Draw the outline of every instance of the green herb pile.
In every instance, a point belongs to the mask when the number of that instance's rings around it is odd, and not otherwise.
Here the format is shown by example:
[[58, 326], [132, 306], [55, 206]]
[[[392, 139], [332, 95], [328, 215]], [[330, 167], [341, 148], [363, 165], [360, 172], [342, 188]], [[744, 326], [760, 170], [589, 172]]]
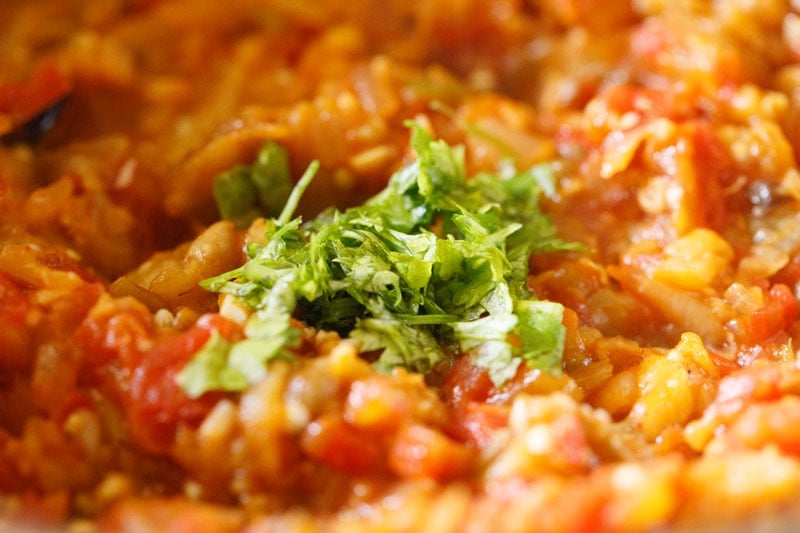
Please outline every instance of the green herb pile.
[[[552, 171], [548, 165], [540, 165], [521, 173], [508, 168], [498, 174], [479, 174], [466, 179], [463, 147], [452, 147], [432, 137], [412, 123], [411, 144], [419, 159], [394, 173], [385, 189], [361, 205], [342, 212], [331, 208], [307, 223], [293, 215], [301, 195], [319, 166], [313, 163], [291, 192], [280, 216], [267, 221], [267, 242], [247, 246], [248, 261], [241, 267], [201, 283], [210, 291], [234, 295], [254, 311], [245, 324], [245, 339], [231, 344], [216, 333], [179, 375], [178, 381], [190, 397], [212, 390], [241, 390], [263, 378], [271, 358], [292, 358], [291, 350], [299, 342], [299, 332], [291, 324], [292, 316], [318, 329], [332, 330], [361, 342], [362, 353], [379, 354], [373, 365], [382, 372], [399, 367], [426, 374], [449, 357], [468, 352], [476, 365], [486, 368], [493, 382], [498, 386], [514, 376], [521, 361], [546, 371], [559, 372], [564, 335], [561, 304], [535, 299], [527, 288], [528, 259], [531, 252], [571, 249], [577, 246], [559, 239], [549, 218], [538, 209], [539, 195], [554, 190]], [[259, 160], [250, 168], [235, 169], [236, 178], [245, 190], [243, 195], [223, 174], [214, 186], [221, 212], [230, 219], [250, 214], [259, 197], [253, 181], [263, 175], [286, 176], [286, 171], [275, 172], [259, 167]], [[285, 157], [276, 154], [276, 145], [269, 145], [263, 151], [284, 166]], [[222, 207], [232, 197], [238, 205]]]

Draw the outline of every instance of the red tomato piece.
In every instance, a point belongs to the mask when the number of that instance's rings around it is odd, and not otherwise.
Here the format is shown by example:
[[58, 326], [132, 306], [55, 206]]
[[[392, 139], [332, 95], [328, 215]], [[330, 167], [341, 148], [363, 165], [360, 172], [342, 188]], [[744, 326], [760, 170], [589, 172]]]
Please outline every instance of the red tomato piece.
[[75, 390], [66, 395], [62, 401], [57, 412], [55, 414], [55, 419], [60, 423], [66, 421], [71, 414], [82, 409], [91, 410], [95, 407], [90, 397], [86, 393]]
[[469, 401], [484, 401], [488, 398], [494, 387], [487, 371], [471, 363], [469, 354], [464, 354], [457, 360], [452, 368], [445, 376], [442, 391], [445, 399], [452, 405], [457, 406]]
[[353, 473], [363, 473], [374, 469], [379, 466], [383, 459], [383, 453], [380, 443], [373, 438], [368, 437], [346, 423], [335, 415], [327, 415], [316, 420], [309, 424], [301, 438], [301, 448], [311, 458], [339, 471]]
[[480, 402], [467, 402], [456, 408], [453, 412], [453, 424], [450, 429], [454, 437], [478, 448], [483, 448], [489, 444], [492, 434], [499, 429], [507, 427], [508, 423], [509, 405], [488, 404]]
[[376, 435], [391, 433], [407, 418], [413, 407], [412, 400], [407, 393], [393, 384], [392, 380], [386, 376], [380, 375], [374, 375], [367, 378], [353, 382], [344, 405], [343, 418], [347, 423], [365, 432]]
[[27, 324], [28, 315], [34, 309], [23, 289], [9, 276], [0, 271], [0, 325], [0, 368], [17, 369], [27, 366], [29, 362], [29, 349], [31, 341], [31, 332]]
[[10, 82], [0, 85], [0, 113], [10, 115], [14, 122], [20, 122], [43, 110], [61, 98], [71, 90], [71, 82], [51, 60], [43, 60], [35, 68], [27, 80], [16, 82]]
[[221, 393], [208, 393], [196, 399], [189, 398], [176, 382], [176, 377], [192, 357], [209, 339], [214, 330], [230, 341], [241, 332], [238, 325], [218, 315], [205, 315], [199, 319], [194, 327], [173, 337], [161, 341], [152, 349], [145, 353], [130, 371], [130, 381], [125, 392], [128, 421], [133, 435], [145, 449], [155, 452], [164, 452], [171, 445], [177, 426], [182, 423], [197, 424], [202, 420], [220, 398]]
[[407, 478], [418, 478], [425, 477], [440, 480], [452, 478], [467, 471], [472, 466], [475, 455], [474, 450], [449, 438], [442, 433], [431, 428], [420, 425], [412, 425], [406, 427], [397, 435], [389, 452], [388, 464], [391, 470], [399, 476]]
[[726, 196], [725, 190], [731, 187], [736, 176], [735, 168], [732, 159], [723, 143], [718, 137], [710, 121], [699, 120], [694, 123], [693, 133], [695, 150], [694, 161], [698, 169], [696, 184], [699, 194], [695, 195], [696, 209], [700, 225], [706, 226], [721, 232], [725, 229], [729, 222], [732, 198]]
[[787, 329], [797, 317], [798, 311], [798, 303], [791, 291], [785, 284], [775, 284], [769, 290], [765, 305], [753, 312], [746, 320], [748, 337], [749, 342], [758, 343], [764, 341]]
[[83, 321], [75, 332], [74, 339], [84, 358], [84, 363], [88, 369], [96, 369], [116, 360], [124, 367], [132, 365], [140, 356], [140, 347], [152, 341], [153, 334], [152, 327], [144, 313], [131, 309], [108, 316], [89, 316]]

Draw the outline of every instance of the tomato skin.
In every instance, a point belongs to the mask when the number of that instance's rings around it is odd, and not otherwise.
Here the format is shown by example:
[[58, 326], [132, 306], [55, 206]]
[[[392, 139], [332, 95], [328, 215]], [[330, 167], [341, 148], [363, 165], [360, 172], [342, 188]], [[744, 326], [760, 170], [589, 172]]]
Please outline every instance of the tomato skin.
[[176, 381], [176, 377], [193, 356], [208, 340], [214, 330], [230, 341], [240, 334], [240, 329], [236, 324], [218, 315], [203, 315], [191, 329], [157, 343], [154, 348], [142, 354], [130, 371], [130, 380], [125, 391], [125, 401], [129, 426], [134, 438], [146, 449], [153, 452], [163, 452], [168, 450], [173, 440], [177, 426], [182, 423], [199, 424], [224, 393], [207, 393], [196, 399], [189, 398]]
[[25, 296], [25, 293], [21, 287], [15, 283], [11, 277], [0, 271], [0, 306], [0, 310], [3, 314], [3, 318], [7, 320], [6, 324], [16, 326], [20, 326], [24, 324], [27, 313], [30, 309], [30, 304]]
[[627, 112], [641, 112], [646, 110], [651, 113], [657, 116], [665, 116], [670, 110], [669, 93], [665, 92], [632, 85], [616, 85], [608, 88], [603, 94], [603, 97], [607, 103], [608, 107], [618, 113], [623, 114]]
[[143, 448], [153, 453], [164, 453], [170, 448], [178, 425], [199, 423], [224, 393], [208, 393], [196, 399], [189, 398], [176, 382], [176, 377], [187, 363], [215, 331], [228, 340], [235, 340], [242, 337], [241, 326], [216, 314], [203, 315], [189, 330], [158, 337], [148, 311], [143, 306], [131, 305], [119, 300], [108, 300], [99, 304], [77, 329], [73, 341], [82, 355], [83, 379], [102, 389], [107, 396], [117, 398], [125, 414], [132, 437]]
[[474, 365], [469, 354], [465, 354], [459, 358], [451, 369], [445, 376], [442, 388], [442, 392], [447, 402], [453, 406], [458, 406], [471, 401], [485, 401], [490, 395], [494, 387], [487, 371]]
[[127, 310], [108, 317], [96, 317], [90, 316], [81, 323], [74, 336], [74, 341], [81, 350], [85, 367], [90, 370], [100, 368], [114, 361], [118, 361], [121, 366], [128, 367], [140, 356], [140, 345], [152, 342], [153, 335], [152, 326], [143, 309], [138, 312], [131, 310]]
[[31, 333], [27, 325], [27, 319], [33, 308], [23, 289], [9, 276], [0, 271], [0, 325], [0, 368], [9, 369], [20, 369], [25, 367], [30, 363], [29, 358], [31, 340]]
[[465, 472], [471, 467], [475, 456], [475, 451], [449, 438], [440, 432], [423, 425], [415, 424], [403, 428], [396, 437], [389, 451], [388, 463], [391, 470], [396, 474], [405, 478], [430, 478], [440, 480], [449, 479]]
[[772, 282], [786, 285], [790, 288], [795, 287], [800, 283], [800, 255], [794, 255], [786, 266], [785, 266], [778, 272], [770, 278]]
[[59, 424], [63, 424], [69, 417], [69, 416], [77, 411], [84, 410], [90, 411], [94, 409], [94, 404], [89, 395], [81, 391], [75, 390], [65, 396], [58, 409], [54, 414], [54, 418]]
[[731, 157], [715, 132], [713, 126], [709, 121], [697, 120], [690, 131], [693, 137], [695, 151], [693, 159], [698, 169], [696, 181], [696, 186], [699, 192], [694, 198], [698, 226], [705, 226], [722, 233], [729, 224], [731, 205], [735, 198], [726, 197], [725, 190], [732, 186], [736, 175]]
[[785, 284], [775, 284], [768, 291], [765, 304], [748, 316], [745, 322], [748, 341], [754, 343], [764, 342], [790, 327], [798, 315], [798, 303], [790, 289]]
[[488, 404], [481, 402], [468, 402], [459, 406], [453, 411], [452, 424], [449, 430], [454, 437], [474, 447], [481, 449], [489, 445], [495, 431], [508, 426], [509, 405]]
[[380, 465], [383, 460], [383, 452], [378, 441], [358, 431], [335, 415], [325, 415], [309, 424], [301, 437], [300, 444], [303, 451], [316, 461], [320, 462], [338, 471], [358, 474], [372, 471]]

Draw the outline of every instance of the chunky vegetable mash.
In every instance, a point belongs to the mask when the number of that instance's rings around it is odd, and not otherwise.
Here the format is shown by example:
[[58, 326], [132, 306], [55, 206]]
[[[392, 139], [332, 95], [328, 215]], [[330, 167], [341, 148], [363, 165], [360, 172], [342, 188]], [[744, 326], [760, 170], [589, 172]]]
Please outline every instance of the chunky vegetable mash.
[[0, 19], [0, 529], [75, 531], [622, 531], [785, 530], [800, 518], [800, 370], [797, 361], [800, 284], [800, 10], [789, 1], [522, 0], [326, 1], [233, 0], [9, 0]]

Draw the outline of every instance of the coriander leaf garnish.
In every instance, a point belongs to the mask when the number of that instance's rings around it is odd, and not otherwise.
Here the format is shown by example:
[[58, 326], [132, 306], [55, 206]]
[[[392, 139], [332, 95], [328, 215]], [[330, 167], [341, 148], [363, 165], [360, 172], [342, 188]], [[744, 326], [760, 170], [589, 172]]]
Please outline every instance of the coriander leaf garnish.
[[239, 390], [247, 386], [247, 381], [244, 375], [228, 365], [228, 354], [232, 345], [217, 332], [213, 331], [209, 339], [177, 376], [177, 382], [189, 397], [195, 398], [211, 390]]
[[292, 190], [288, 155], [285, 149], [275, 142], [268, 142], [259, 151], [254, 162], [250, 165], [239, 165], [216, 176], [211, 189], [221, 218], [234, 221], [241, 226], [247, 226], [253, 219], [264, 214], [275, 217], [287, 201]]
[[462, 146], [451, 147], [411, 122], [411, 143], [418, 159], [394, 173], [385, 189], [361, 205], [342, 211], [331, 208], [305, 223], [293, 213], [318, 164], [312, 164], [291, 193], [278, 217], [266, 221], [266, 242], [247, 246], [248, 261], [241, 267], [202, 282], [203, 288], [231, 296], [254, 311], [245, 324], [245, 340], [225, 345], [216, 340], [203, 348], [178, 378], [187, 393], [215, 389], [240, 390], [264, 377], [269, 359], [290, 356], [299, 336], [291, 321], [296, 318], [318, 329], [333, 330], [360, 341], [364, 353], [377, 353], [375, 368], [387, 372], [398, 366], [426, 374], [457, 353], [470, 353], [474, 363], [485, 368], [498, 387], [513, 376], [522, 362], [552, 372], [559, 372], [564, 339], [561, 304], [535, 299], [527, 288], [528, 258], [532, 251], [578, 249], [579, 245], [560, 240], [550, 219], [538, 207], [539, 194], [555, 192], [550, 165], [539, 165], [526, 172], [482, 173], [467, 179]]

